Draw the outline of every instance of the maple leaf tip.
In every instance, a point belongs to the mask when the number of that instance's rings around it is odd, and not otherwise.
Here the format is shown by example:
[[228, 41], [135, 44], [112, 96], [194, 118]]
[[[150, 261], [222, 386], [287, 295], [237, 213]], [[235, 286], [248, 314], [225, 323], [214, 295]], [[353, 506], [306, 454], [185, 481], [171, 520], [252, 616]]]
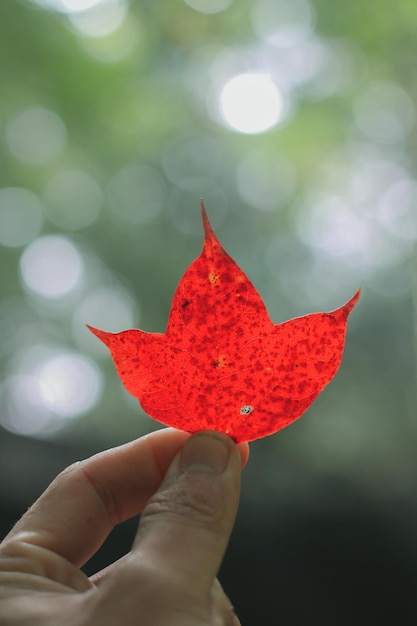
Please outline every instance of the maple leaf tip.
[[204, 230], [205, 236], [205, 240], [207, 241], [211, 241], [216, 238], [214, 233], [211, 227], [205, 207], [203, 199], [201, 197], [201, 201], [200, 205], [201, 211]]
[[361, 294], [361, 290], [359, 287], [356, 292], [349, 302], [350, 303], [352, 308], [355, 306], [358, 301]]
[[359, 288], [349, 301], [347, 301], [345, 305], [342, 306], [339, 310], [344, 313], [342, 314], [347, 318], [353, 309], [356, 305], [359, 299], [361, 293], [361, 289]]
[[200, 201], [200, 208], [202, 216], [203, 224], [204, 225], [207, 223], [209, 223], [207, 214], [203, 198], [201, 198]]
[[98, 338], [105, 343], [104, 337], [108, 335], [109, 333], [96, 328], [90, 325], [86, 324], [86, 326], [90, 332], [91, 332]]

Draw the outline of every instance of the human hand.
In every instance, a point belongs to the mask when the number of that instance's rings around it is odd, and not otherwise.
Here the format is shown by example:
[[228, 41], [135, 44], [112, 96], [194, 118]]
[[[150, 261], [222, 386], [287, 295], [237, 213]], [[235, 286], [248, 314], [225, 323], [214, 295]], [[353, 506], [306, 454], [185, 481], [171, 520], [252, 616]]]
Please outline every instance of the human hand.
[[[143, 626], [237, 626], [239, 622], [216, 577], [230, 536], [238, 505], [241, 467], [247, 462], [249, 449], [247, 444], [236, 445], [226, 436], [213, 432], [190, 435], [171, 429], [162, 429], [129, 444], [99, 454], [71, 466], [61, 473], [16, 525], [0, 545], [0, 625], [5, 626], [96, 626]], [[138, 531], [131, 552], [90, 579], [79, 569], [97, 550], [115, 525], [142, 511]]]

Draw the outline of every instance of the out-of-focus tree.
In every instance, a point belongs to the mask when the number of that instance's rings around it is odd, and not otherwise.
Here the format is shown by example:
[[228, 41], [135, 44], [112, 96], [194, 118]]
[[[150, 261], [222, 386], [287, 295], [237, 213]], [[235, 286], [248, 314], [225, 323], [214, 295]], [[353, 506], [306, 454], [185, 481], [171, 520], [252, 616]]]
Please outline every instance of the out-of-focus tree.
[[106, 350], [85, 330], [86, 323], [113, 331], [137, 326], [153, 332], [164, 330], [175, 285], [203, 243], [198, 201], [203, 197], [217, 236], [258, 288], [275, 323], [314, 311], [335, 309], [361, 286], [363, 295], [350, 321], [344, 362], [337, 377], [301, 420], [276, 436], [253, 444], [252, 483], [245, 493], [246, 501], [267, 508], [264, 499], [296, 490], [298, 473], [350, 477], [372, 498], [401, 493], [407, 502], [416, 502], [408, 477], [414, 475], [417, 438], [414, 350], [417, 217], [416, 140], [416, 102], [417, 6], [413, 0], [335, 3], [330, 0], [160, 0], [156, 1], [98, 0], [0, 0], [0, 427], [0, 440], [14, 436], [69, 445], [87, 441], [96, 449], [133, 438], [157, 427], [122, 388]]

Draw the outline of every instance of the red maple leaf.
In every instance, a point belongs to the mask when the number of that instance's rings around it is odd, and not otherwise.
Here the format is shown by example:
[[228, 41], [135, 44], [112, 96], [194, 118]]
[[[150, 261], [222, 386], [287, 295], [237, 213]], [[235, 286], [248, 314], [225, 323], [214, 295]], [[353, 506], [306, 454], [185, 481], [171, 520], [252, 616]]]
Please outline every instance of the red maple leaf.
[[359, 298], [360, 290], [343, 306], [330, 313], [316, 313], [275, 325], [270, 319], [260, 296], [247, 277], [222, 247], [212, 230], [202, 202], [202, 214], [205, 236], [202, 253], [189, 267], [180, 281], [173, 299], [166, 334], [150, 333], [134, 329], [115, 334], [88, 327], [110, 350], [118, 373], [126, 389], [139, 400], [143, 409], [155, 419], [165, 424], [191, 433], [206, 429], [220, 430], [238, 442], [250, 441], [276, 432], [300, 417], [337, 372], [342, 359], [348, 316]]

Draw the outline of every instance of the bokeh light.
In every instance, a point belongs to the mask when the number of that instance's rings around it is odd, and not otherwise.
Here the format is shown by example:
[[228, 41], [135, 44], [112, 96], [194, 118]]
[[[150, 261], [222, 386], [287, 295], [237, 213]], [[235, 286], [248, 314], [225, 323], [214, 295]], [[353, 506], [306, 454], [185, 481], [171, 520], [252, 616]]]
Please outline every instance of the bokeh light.
[[72, 329], [74, 337], [82, 348], [87, 349], [97, 357], [108, 357], [108, 349], [92, 335], [85, 325], [88, 325], [111, 332], [117, 332], [134, 327], [138, 327], [140, 320], [138, 304], [127, 289], [119, 285], [98, 287], [88, 292], [79, 303], [72, 316]]
[[[312, 191], [304, 205], [297, 211], [295, 219], [297, 236], [309, 249], [312, 256], [309, 267], [305, 271], [310, 274], [310, 286], [324, 281], [336, 287], [341, 275], [345, 283], [352, 282], [352, 286], [367, 285], [381, 296], [394, 298], [409, 293], [413, 287], [409, 269], [413, 259], [417, 230], [415, 212], [416, 184], [399, 162], [382, 157], [375, 148], [367, 144], [354, 143], [350, 149], [340, 153], [322, 164], [321, 192]], [[320, 267], [321, 279], [314, 269]]]
[[220, 106], [225, 122], [235, 130], [242, 133], [255, 134], [264, 132], [272, 128], [281, 120], [284, 110], [283, 99], [277, 88], [269, 77], [263, 74], [253, 73], [247, 73], [236, 76], [227, 82], [220, 95]]
[[97, 365], [85, 355], [73, 353], [63, 353], [52, 357], [39, 365], [35, 371], [35, 375], [39, 381], [41, 399], [44, 405], [56, 415], [65, 418], [71, 418], [87, 412], [96, 404], [101, 392], [101, 375]]
[[300, 215], [298, 231], [302, 239], [331, 258], [343, 259], [348, 263], [361, 266], [369, 256], [371, 245], [372, 229], [366, 220], [352, 208], [344, 198], [330, 195], [311, 204], [307, 212]]
[[394, 235], [403, 239], [417, 241], [417, 181], [409, 179], [403, 179], [394, 183], [384, 191], [379, 202], [377, 210], [377, 216], [381, 224], [386, 230]]
[[35, 106], [19, 111], [6, 125], [6, 138], [10, 150], [17, 159], [32, 165], [43, 165], [49, 163], [58, 157], [66, 147], [67, 141], [67, 131], [64, 123], [57, 113], [43, 107]]
[[47, 235], [37, 239], [27, 246], [20, 259], [20, 274], [24, 285], [35, 294], [44, 298], [51, 299], [60, 298], [69, 294], [79, 286], [83, 278], [84, 270], [82, 256], [74, 244], [66, 237], [55, 235]]
[[0, 417], [1, 425], [12, 432], [23, 435], [41, 436], [55, 432], [64, 426], [67, 419], [78, 417], [89, 411], [100, 399], [103, 384], [102, 375], [97, 365], [83, 354], [38, 346], [22, 356], [22, 365], [17, 372], [4, 381], [0, 389], [0, 396], [4, 410]]
[[342, 95], [356, 90], [363, 85], [367, 75], [368, 67], [367, 60], [361, 49], [351, 41], [347, 39], [337, 39], [327, 40], [322, 38], [314, 37], [294, 49], [291, 49], [287, 52], [298, 60], [297, 64], [293, 62], [288, 71], [289, 75], [295, 75], [298, 83], [302, 85], [303, 96], [311, 100], [321, 100], [337, 94]]
[[42, 226], [43, 216], [42, 205], [37, 195], [30, 190], [18, 187], [0, 188], [0, 245], [11, 247], [17, 247], [25, 245], [32, 241], [39, 233]]
[[213, 14], [221, 12], [227, 9], [231, 4], [233, 0], [184, 0], [185, 4], [199, 12], [207, 14]]
[[0, 388], [0, 398], [3, 408], [2, 414], [0, 416], [0, 423], [7, 430], [20, 435], [35, 435], [44, 431], [48, 431], [48, 427], [51, 427], [51, 414], [43, 404], [40, 392], [40, 384], [38, 379], [32, 375], [22, 374], [17, 374], [11, 376], [3, 382]]
[[106, 1], [107, 0], [31, 0], [41, 6], [47, 9], [50, 9], [70, 14], [83, 12], [89, 10], [94, 7]]
[[125, 19], [125, 9], [121, 6], [116, 5], [112, 10], [100, 6], [97, 10], [100, 14], [100, 19], [91, 19], [82, 14], [69, 17], [70, 21], [82, 35], [89, 35], [81, 38], [82, 48], [90, 57], [104, 64], [117, 64], [129, 59], [135, 54], [140, 55], [147, 51], [140, 49], [144, 39], [144, 32], [141, 22], [135, 18]]
[[253, 23], [255, 32], [268, 43], [284, 48], [288, 46], [298, 45], [310, 37], [314, 23], [314, 11], [312, 5], [306, 0], [293, 0], [290, 2], [283, 0], [260, 0], [254, 4], [253, 15]]
[[107, 0], [104, 2], [97, 2], [91, 7], [81, 12], [76, 12], [69, 15], [70, 22], [80, 34], [88, 37], [99, 38], [108, 36], [119, 28], [123, 23], [127, 15], [127, 3], [123, 0]]

